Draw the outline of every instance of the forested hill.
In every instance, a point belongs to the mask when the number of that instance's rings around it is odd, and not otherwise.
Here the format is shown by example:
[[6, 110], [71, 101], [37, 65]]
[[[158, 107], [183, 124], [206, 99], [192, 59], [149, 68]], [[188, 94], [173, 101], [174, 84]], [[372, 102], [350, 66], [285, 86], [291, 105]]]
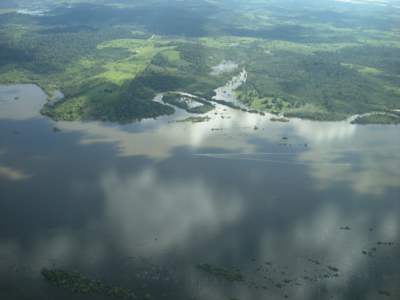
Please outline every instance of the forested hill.
[[[173, 108], [151, 101], [157, 92], [185, 91], [211, 100], [215, 88], [224, 84], [244, 66], [248, 74], [248, 81], [237, 90], [238, 98], [251, 109], [299, 117], [323, 120], [338, 120], [353, 114], [373, 112], [388, 114], [397, 122], [400, 96], [400, 43], [398, 9], [392, 6], [377, 6], [372, 3], [363, 5], [324, 1], [318, 3], [310, 1], [203, 1], [123, 1], [110, 3], [106, 1], [71, 2], [67, 5], [60, 1], [37, 2], [5, 1], [0, 4], [0, 83], [36, 83], [50, 95], [58, 88], [66, 95], [62, 102], [47, 104], [41, 111], [56, 120], [71, 120], [93, 119], [123, 122], [173, 113]], [[212, 68], [225, 60], [237, 62], [238, 70], [211, 75]]]

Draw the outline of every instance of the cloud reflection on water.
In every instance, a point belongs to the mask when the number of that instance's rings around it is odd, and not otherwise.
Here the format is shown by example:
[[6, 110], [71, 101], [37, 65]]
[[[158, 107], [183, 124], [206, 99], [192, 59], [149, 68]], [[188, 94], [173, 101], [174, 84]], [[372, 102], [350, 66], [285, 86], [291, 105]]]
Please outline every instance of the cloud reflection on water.
[[[142, 120], [141, 122], [123, 126], [104, 124], [96, 122], [85, 123], [75, 122], [60, 122], [56, 125], [63, 130], [68, 131], [76, 131], [83, 134], [81, 144], [106, 143], [112, 143], [118, 146], [117, 150], [118, 155], [125, 156], [142, 155], [154, 159], [165, 159], [171, 157], [174, 149], [182, 146], [191, 148], [212, 147], [224, 149], [227, 151], [232, 151], [250, 152], [254, 151], [254, 145], [248, 143], [247, 138], [253, 136], [254, 126], [259, 122], [260, 116], [252, 114], [245, 114], [241, 112], [232, 110], [228, 111], [220, 105], [216, 110], [209, 114], [212, 119], [208, 122], [191, 124], [191, 122], [179, 122], [173, 117], [163, 122], [151, 120]], [[274, 132], [269, 134], [275, 136], [280, 133]]]
[[[80, 132], [82, 136], [81, 144], [110, 143], [117, 145], [117, 154], [123, 156], [132, 156], [139, 155], [158, 160], [167, 159], [173, 155], [174, 148], [187, 147], [193, 150], [204, 148], [217, 148], [229, 154], [233, 152], [246, 155], [258, 154], [257, 146], [254, 141], [258, 140], [267, 143], [282, 143], [282, 136], [290, 136], [286, 142], [287, 146], [278, 150], [274, 149], [276, 153], [291, 151], [292, 156], [287, 156], [285, 160], [277, 159], [270, 155], [257, 156], [257, 160], [268, 162], [285, 163], [303, 163], [309, 165], [309, 176], [316, 180], [316, 188], [325, 189], [339, 183], [352, 187], [357, 193], [372, 194], [382, 194], [387, 187], [397, 187], [400, 176], [400, 163], [392, 163], [399, 160], [400, 139], [396, 139], [397, 132], [395, 127], [386, 127], [386, 132], [378, 130], [371, 130], [367, 127], [352, 125], [347, 122], [316, 122], [304, 120], [294, 119], [288, 124], [282, 124], [278, 122], [270, 122], [270, 115], [262, 116], [255, 114], [247, 113], [217, 105], [216, 109], [207, 115], [212, 119], [203, 123], [177, 123], [173, 116], [160, 122], [152, 120], [147, 120], [127, 126], [107, 125], [98, 122], [80, 123], [61, 122], [57, 124], [63, 130]], [[243, 156], [235, 159], [250, 159], [250, 157]], [[385, 145], [385, 151], [381, 149], [380, 145]], [[220, 155], [218, 158], [227, 158]], [[307, 149], [302, 145], [308, 145]]]
[[334, 147], [334, 145], [343, 142], [348, 143], [355, 134], [356, 136], [358, 126], [351, 125], [348, 121], [338, 122], [317, 122], [313, 121], [296, 119], [292, 119], [291, 124], [299, 136], [303, 137], [312, 145], [322, 146], [329, 147]]
[[[225, 244], [224, 230], [230, 227], [243, 228], [254, 217], [247, 211], [255, 204], [234, 192], [234, 188], [222, 191], [214, 189], [200, 177], [189, 177], [184, 180], [162, 177], [157, 169], [149, 167], [126, 174], [115, 171], [107, 171], [101, 177], [100, 183], [105, 195], [104, 215], [97, 221], [101, 228], [107, 228], [112, 234], [112, 243], [116, 243], [126, 256], [143, 255], [153, 259], [170, 251], [183, 255], [189, 253], [198, 247], [202, 249], [211, 241], [216, 241], [207, 248], [216, 259], [230, 254], [248, 239], [242, 233], [234, 234], [230, 245]], [[273, 261], [274, 267], [287, 266], [290, 277], [301, 277], [305, 272], [323, 274], [320, 270], [331, 264], [340, 269], [340, 279], [322, 279], [315, 285], [300, 279], [302, 285], [297, 287], [286, 287], [284, 291], [273, 286], [267, 291], [255, 291], [242, 284], [227, 291], [226, 286], [215, 281], [209, 282], [194, 268], [196, 261], [184, 271], [188, 282], [193, 284], [196, 293], [210, 299], [225, 299], [228, 295], [251, 299], [257, 294], [280, 299], [286, 293], [298, 299], [315, 299], [319, 289], [326, 289], [338, 299], [349, 299], [343, 292], [352, 289], [348, 286], [355, 276], [364, 275], [363, 285], [372, 279], [369, 273], [380, 265], [370, 267], [371, 260], [360, 252], [376, 245], [377, 241], [399, 241], [400, 218], [393, 203], [379, 212], [335, 202], [334, 195], [326, 199], [313, 210], [300, 211], [281, 228], [278, 224], [273, 226], [262, 223], [255, 233], [256, 239], [253, 269], [266, 261]], [[9, 272], [10, 265], [29, 266], [37, 277], [41, 267], [55, 263], [68, 266], [79, 257], [82, 266], [101, 264], [103, 260], [109, 258], [107, 240], [102, 237], [96, 229], [92, 232], [90, 223], [80, 233], [58, 230], [42, 233], [33, 238], [33, 242], [28, 252], [19, 242], [2, 242], [0, 246], [0, 257], [8, 257], [7, 262], [0, 263], [0, 271]], [[396, 277], [391, 274], [387, 278], [386, 290], [395, 291]], [[273, 215], [283, 217], [286, 213], [284, 208], [270, 206]], [[372, 282], [373, 294], [364, 299], [375, 299], [379, 282]], [[307, 260], [318, 259], [323, 265], [317, 268]], [[343, 225], [351, 225], [351, 231], [343, 231], [338, 228]], [[285, 276], [275, 273], [274, 279], [282, 281]], [[326, 294], [320, 294], [320, 299], [327, 299]], [[273, 187], [266, 186], [266, 190], [274, 191]], [[245, 269], [247, 275], [254, 271]], [[373, 223], [374, 232], [369, 231]], [[255, 279], [262, 281], [261, 275]], [[386, 254], [393, 256], [393, 251]]]
[[[397, 127], [387, 127], [383, 130], [372, 130], [365, 126], [356, 126], [340, 122], [313, 123], [308, 121], [303, 121], [295, 128], [308, 140], [312, 141], [309, 151], [299, 154], [298, 160], [309, 164], [310, 174], [315, 181], [316, 189], [326, 189], [339, 184], [351, 187], [355, 192], [368, 195], [372, 194], [381, 195], [390, 187], [394, 188], [398, 187], [400, 175], [400, 139], [396, 139], [398, 136]], [[320, 162], [331, 162], [329, 167]]]
[[[399, 289], [395, 286], [400, 278], [398, 271], [398, 253], [400, 237], [400, 218], [397, 212], [392, 213], [391, 209], [398, 209], [398, 205], [391, 204], [384, 212], [377, 212], [355, 208], [350, 208], [345, 205], [339, 205], [332, 200], [325, 199], [323, 204], [316, 210], [298, 216], [285, 232], [280, 232], [273, 229], [267, 230], [260, 239], [258, 260], [258, 264], [262, 265], [264, 261], [273, 261], [275, 267], [281, 266], [288, 275], [282, 276], [277, 271], [277, 277], [297, 278], [302, 285], [294, 288], [286, 287], [287, 293], [296, 299], [326, 299], [334, 297], [334, 299], [354, 299], [348, 294], [353, 294], [355, 298], [366, 299], [377, 299], [379, 290], [390, 290], [394, 296]], [[338, 277], [324, 277], [329, 265], [338, 268]], [[379, 241], [391, 241], [395, 243], [394, 248], [377, 246]], [[373, 257], [363, 254], [362, 250], [367, 252], [373, 248], [377, 249]], [[358, 286], [352, 286], [352, 282], [360, 277], [362, 278]], [[315, 283], [305, 280], [304, 275], [316, 279]], [[388, 274], [384, 280], [374, 274], [382, 274], [381, 272]], [[351, 229], [341, 231], [340, 226], [350, 225]], [[273, 297], [280, 297], [277, 292]]]
[[[377, 268], [380, 275], [396, 266], [381, 266], [381, 261], [397, 262], [390, 247], [382, 251], [382, 260], [365, 257], [360, 253], [376, 244], [378, 240], [400, 242], [398, 204], [383, 197], [394, 196], [387, 191], [398, 189], [400, 174], [398, 151], [400, 144], [397, 127], [385, 127], [381, 130], [370, 127], [361, 127], [343, 123], [327, 123], [293, 120], [288, 124], [270, 122], [268, 117], [236, 111], [218, 106], [217, 110], [210, 113], [210, 122], [196, 124], [149, 120], [125, 126], [96, 123], [55, 123], [63, 131], [77, 132], [82, 144], [104, 143], [117, 145], [115, 163], [121, 158], [129, 162], [129, 156], [142, 156], [158, 162], [141, 170], [136, 170], [132, 160], [132, 172], [105, 170], [100, 176], [99, 188], [104, 192], [104, 212], [96, 224], [84, 223], [80, 233], [63, 229], [37, 234], [26, 250], [26, 243], [17, 240], [0, 242], [0, 273], [5, 274], [13, 264], [32, 266], [36, 277], [42, 265], [47, 266], [55, 262], [67, 265], [79, 255], [83, 266], [100, 264], [110, 255], [108, 242], [118, 244], [126, 256], [140, 253], [155, 257], [169, 251], [185, 253], [214, 241], [221, 241], [212, 245], [212, 256], [218, 258], [238, 250], [249, 238], [238, 231], [228, 239], [222, 230], [231, 228], [243, 228], [254, 219], [249, 212], [257, 203], [251, 201], [230, 183], [223, 191], [209, 184], [206, 169], [184, 180], [163, 175], [157, 168], [165, 161], [176, 155], [176, 149], [184, 147], [195, 153], [211, 147], [226, 153], [237, 152], [245, 157], [263, 150], [266, 165], [271, 153], [288, 153], [288, 176], [292, 170], [289, 164], [304, 163], [301, 176], [310, 176], [310, 182], [303, 186], [290, 183], [286, 188], [302, 201], [305, 209], [296, 208], [297, 199], [292, 199], [286, 208], [271, 204], [265, 214], [271, 217], [277, 216], [285, 220], [284, 226], [273, 226], [263, 218], [254, 229], [255, 261], [261, 263], [272, 259], [276, 264], [289, 265], [294, 275], [300, 275], [305, 270], [313, 270], [309, 257], [337, 266], [342, 278], [322, 281], [317, 286], [306, 283], [290, 291], [301, 299], [312, 299], [317, 289], [324, 286], [334, 291], [354, 289], [350, 286], [356, 276], [363, 276], [363, 285], [368, 284]], [[239, 172], [244, 172], [242, 184], [251, 185], [251, 179], [266, 175], [249, 162], [248, 168], [243, 163]], [[206, 295], [214, 295], [214, 300], [226, 294], [225, 286], [220, 287], [215, 283], [197, 288]], [[320, 196], [322, 200], [312, 204], [314, 209], [307, 209], [308, 199], [300, 199], [307, 188]], [[246, 300], [256, 293], [245, 286], [239, 286], [236, 293]], [[385, 288], [394, 291], [399, 275], [387, 275]], [[282, 192], [278, 187], [265, 183], [264, 192], [278, 194]], [[111, 242], [98, 232], [98, 227], [108, 229], [112, 234]], [[282, 292], [273, 287], [266, 294], [282, 297]], [[77, 192], [85, 194], [86, 185], [82, 183]], [[364, 199], [371, 206], [363, 207], [357, 199]], [[336, 299], [350, 299], [336, 291]], [[339, 226], [351, 226], [351, 231], [341, 231]], [[348, 193], [345, 199], [334, 199], [344, 192]], [[295, 211], [288, 220], [286, 210]], [[196, 273], [191, 264], [187, 274]], [[373, 289], [382, 281], [373, 281]], [[374, 289], [370, 299], [377, 295]], [[0, 154], [7, 154], [6, 150], [0, 150]], [[193, 275], [201, 281], [204, 277]], [[383, 152], [379, 145], [385, 145]], [[288, 140], [281, 140], [286, 135]]]
[[0, 165], [0, 177], [13, 181], [17, 181], [29, 179], [32, 176], [20, 170], [18, 170], [14, 168], [9, 167]]
[[[220, 234], [221, 226], [237, 222], [244, 212], [242, 201], [239, 196], [229, 191], [227, 195], [222, 191], [214, 191], [209, 189], [200, 179], [196, 179], [180, 181], [172, 179], [160, 178], [156, 171], [147, 169], [137, 175], [121, 177], [116, 173], [108, 173], [102, 177], [102, 186], [106, 195], [105, 214], [106, 222], [110, 222], [113, 226], [117, 239], [121, 241], [121, 245], [125, 250], [127, 254], [142, 251], [147, 254], [154, 251], [159, 254], [172, 249], [186, 251], [190, 248], [202, 243], [204, 238], [209, 239], [213, 236]], [[226, 199], [230, 199], [227, 204]]]
[[39, 111], [43, 106], [46, 102], [46, 95], [38, 86], [31, 84], [23, 84], [25, 85], [20, 85], [0, 86], [0, 120], [24, 120], [40, 116]]

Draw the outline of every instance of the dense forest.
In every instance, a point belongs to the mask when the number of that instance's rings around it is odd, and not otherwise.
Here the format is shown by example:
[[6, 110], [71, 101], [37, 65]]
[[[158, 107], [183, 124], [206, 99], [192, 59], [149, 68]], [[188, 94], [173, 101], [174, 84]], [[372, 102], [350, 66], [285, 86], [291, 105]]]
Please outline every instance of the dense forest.
[[[367, 7], [352, 11], [332, 7], [329, 11], [324, 8], [303, 5], [300, 11], [296, 5], [287, 8], [275, 1], [262, 4], [251, 1], [233, 6], [224, 1], [217, 3], [204, 1], [138, 1], [134, 3], [123, 2], [108, 5], [101, 2], [67, 5], [61, 3], [43, 4], [39, 13], [23, 13], [4, 4], [0, 8], [0, 83], [35, 83], [42, 87], [50, 97], [57, 88], [66, 96], [61, 101], [47, 103], [41, 113], [57, 120], [73, 120], [92, 119], [108, 121], [126, 122], [173, 113], [172, 107], [151, 100], [160, 92], [187, 92], [209, 100], [214, 96], [214, 89], [226, 83], [238, 70], [211, 74], [212, 67], [224, 60], [234, 61], [248, 72], [247, 80], [236, 92], [239, 100], [250, 109], [275, 113], [281, 115], [322, 120], [340, 120], [352, 115], [373, 112], [389, 113], [399, 108], [400, 90], [400, 40], [397, 29], [400, 21], [389, 7], [378, 12]], [[399, 123], [395, 114], [393, 123]]]

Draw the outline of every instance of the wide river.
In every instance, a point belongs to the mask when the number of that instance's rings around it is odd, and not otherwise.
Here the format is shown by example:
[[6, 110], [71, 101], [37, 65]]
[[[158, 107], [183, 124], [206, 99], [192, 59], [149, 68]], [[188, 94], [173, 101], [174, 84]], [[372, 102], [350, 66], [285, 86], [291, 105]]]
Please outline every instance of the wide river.
[[[207, 115], [212, 119], [202, 123], [175, 122], [186, 117], [185, 113], [123, 125], [94, 122], [55, 122], [37, 113], [46, 100], [45, 94], [35, 85], [0, 86], [0, 299], [111, 299], [106, 293], [82, 295], [69, 293], [47, 281], [41, 274], [41, 268], [75, 270], [91, 278], [98, 278], [106, 284], [131, 290], [141, 299], [260, 299], [400, 299], [400, 146], [400, 130], [398, 126], [365, 126], [351, 125], [347, 122], [316, 122], [293, 119], [288, 123], [270, 122], [271, 115], [262, 116], [219, 106]], [[239, 275], [244, 281], [230, 281], [231, 274]], [[203, 270], [206, 262], [212, 266], [209, 272]]]

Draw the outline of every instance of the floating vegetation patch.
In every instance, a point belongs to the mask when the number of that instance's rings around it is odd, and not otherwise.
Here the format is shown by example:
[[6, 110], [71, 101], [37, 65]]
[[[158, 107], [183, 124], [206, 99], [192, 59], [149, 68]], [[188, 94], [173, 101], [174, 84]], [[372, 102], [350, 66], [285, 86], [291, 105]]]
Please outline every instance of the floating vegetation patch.
[[[294, 269], [290, 266], [277, 264], [270, 261], [259, 262], [258, 264], [252, 264], [249, 269], [245, 269], [244, 273], [246, 276], [246, 287], [257, 290], [270, 290], [281, 295], [284, 299], [292, 298], [300, 286], [311, 285], [317, 286], [328, 283], [326, 282], [337, 280], [341, 276], [339, 268], [319, 259], [313, 258], [311, 257], [301, 265], [305, 268], [303, 269]], [[252, 259], [252, 263], [256, 262]]]
[[372, 247], [368, 250], [364, 250], [360, 252], [365, 256], [374, 257], [378, 254], [378, 251], [379, 247], [384, 246], [393, 246], [397, 243], [391, 242], [385, 242], [380, 241], [376, 242], [376, 244], [378, 246]]
[[389, 292], [382, 290], [377, 291], [379, 292], [379, 294], [387, 296], [391, 296], [391, 294]]
[[190, 117], [180, 120], [176, 121], [179, 122], [187, 122], [196, 123], [207, 122], [211, 119], [207, 116], [203, 116], [205, 117]]
[[385, 242], [379, 241], [378, 240], [377, 245], [381, 246], [382, 245], [391, 246], [395, 244], [394, 242]]
[[53, 284], [60, 287], [69, 292], [74, 293], [84, 294], [93, 293], [97, 293], [101, 292], [104, 288], [104, 286], [100, 280], [92, 280], [84, 276], [80, 273], [75, 271], [67, 271], [58, 269], [52, 270], [47, 269], [43, 267], [41, 274], [49, 281]]
[[328, 269], [334, 272], [338, 272], [339, 271], [338, 268], [330, 266], [328, 266]]
[[131, 299], [137, 299], [137, 297], [131, 292], [125, 289], [118, 287], [110, 287], [107, 291], [107, 295], [111, 297], [112, 298]]
[[[238, 288], [247, 289], [249, 293], [274, 293], [285, 299], [291, 298], [296, 299], [295, 295], [298, 289], [311, 286], [315, 288], [332, 283], [338, 284], [345, 279], [346, 275], [340, 266], [335, 266], [332, 262], [324, 261], [321, 256], [312, 256], [300, 263], [299, 267], [294, 267], [287, 265], [281, 265], [272, 260], [258, 261], [255, 257], [239, 268], [237, 266], [227, 267], [217, 264], [207, 262], [196, 265], [196, 269], [209, 275], [208, 279], [217, 279], [218, 283], [230, 288], [234, 291]], [[186, 279], [175, 275], [174, 267], [165, 269], [155, 264], [148, 262], [142, 257], [129, 257], [127, 268], [118, 273], [126, 280], [124, 286], [134, 286], [138, 287], [135, 293], [122, 287], [111, 285], [100, 279], [91, 279], [76, 271], [70, 271], [59, 269], [49, 269], [43, 268], [41, 273], [52, 284], [59, 287], [68, 292], [74, 294], [110, 297], [114, 299], [135, 299], [150, 300], [155, 298], [149, 294], [150, 288], [154, 293], [155, 280], [160, 287], [175, 284], [184, 283]], [[359, 252], [360, 257], [372, 257], [390, 259], [393, 265], [398, 265], [399, 256], [389, 256], [391, 250], [397, 253], [398, 242], [387, 240], [375, 240], [370, 245]], [[193, 294], [188, 295], [183, 292], [187, 297], [179, 297], [175, 291], [160, 294], [163, 299], [192, 299]], [[391, 297], [395, 291], [380, 288], [375, 290], [378, 295]], [[142, 282], [141, 287], [137, 284], [138, 280]]]
[[289, 122], [289, 119], [284, 117], [272, 117], [270, 120], [274, 122], [281, 122], [285, 123]]
[[371, 257], [375, 257], [375, 256], [377, 249], [374, 247], [373, 246], [370, 250], [366, 251], [362, 251], [362, 254], [367, 255]]
[[85, 295], [90, 293], [105, 294], [112, 298], [117, 299], [137, 299], [136, 295], [132, 292], [123, 288], [114, 286], [106, 285], [99, 279], [91, 279], [76, 271], [71, 271], [59, 269], [55, 269], [51, 270], [43, 267], [41, 273], [48, 281], [54, 285], [59, 287], [71, 293], [77, 294], [81, 294]]
[[348, 226], [344, 226], [346, 227], [340, 227], [341, 230], [350, 230], [352, 229]]
[[230, 270], [224, 267], [217, 265], [209, 263], [205, 263], [197, 265], [197, 268], [206, 272], [212, 275], [225, 278], [229, 281], [244, 282], [245, 280], [244, 275], [237, 270], [238, 269], [232, 270]]
[[315, 264], [316, 265], [322, 265], [320, 264], [322, 263], [317, 260], [313, 259], [309, 259], [310, 262]]

